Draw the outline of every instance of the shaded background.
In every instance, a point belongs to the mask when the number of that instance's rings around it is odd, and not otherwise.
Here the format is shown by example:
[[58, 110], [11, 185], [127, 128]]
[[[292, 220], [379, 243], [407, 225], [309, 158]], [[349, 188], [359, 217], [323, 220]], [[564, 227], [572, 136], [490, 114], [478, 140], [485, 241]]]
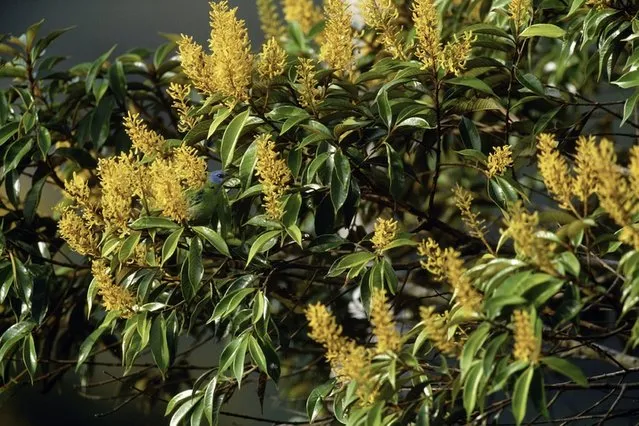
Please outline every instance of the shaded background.
[[[112, 58], [133, 48], [139, 47], [153, 49], [167, 41], [159, 33], [183, 33], [191, 35], [199, 42], [206, 45], [209, 33], [208, 17], [209, 3], [204, 0], [0, 0], [0, 32], [19, 36], [33, 23], [45, 18], [39, 34], [45, 34], [53, 30], [71, 26], [77, 27], [62, 36], [49, 47], [47, 54], [67, 56], [67, 61], [61, 63], [59, 67], [68, 67], [81, 62], [92, 61], [116, 44]], [[170, 419], [163, 416], [166, 405], [160, 401], [149, 411], [143, 410], [141, 397], [113, 413], [109, 413], [122, 402], [114, 399], [98, 400], [77, 395], [80, 385], [79, 378], [69, 371], [61, 385], [43, 395], [40, 388], [21, 387], [11, 394], [0, 394], [0, 426], [103, 426], [116, 424], [125, 426], [168, 425]], [[245, 384], [223, 410], [261, 417], [254, 380]], [[251, 40], [256, 49], [263, 40], [253, 0], [229, 0], [232, 7], [239, 6], [238, 16], [246, 21]], [[220, 344], [210, 343], [200, 348], [189, 357], [190, 363], [210, 368], [218, 363]], [[279, 419], [291, 418], [291, 412], [285, 410], [278, 401], [277, 392], [269, 382], [264, 403], [264, 417]], [[104, 366], [95, 368], [94, 381], [108, 380], [113, 376], [119, 377], [123, 370], [117, 366]], [[117, 382], [110, 386], [86, 389], [90, 395], [108, 398], [116, 394], [121, 386]], [[219, 425], [263, 425], [268, 423], [222, 416]], [[117, 359], [107, 355], [97, 358], [99, 362], [117, 364]], [[152, 362], [143, 357], [140, 362]]]

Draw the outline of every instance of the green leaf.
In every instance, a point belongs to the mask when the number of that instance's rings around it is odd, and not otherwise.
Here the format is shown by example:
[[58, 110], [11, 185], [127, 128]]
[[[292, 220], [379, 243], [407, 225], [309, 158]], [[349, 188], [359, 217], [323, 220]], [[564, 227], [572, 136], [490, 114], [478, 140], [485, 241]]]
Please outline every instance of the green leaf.
[[12, 136], [18, 132], [19, 124], [20, 123], [16, 121], [12, 121], [0, 128], [0, 146], [2, 145], [9, 140]]
[[141, 232], [134, 232], [126, 238], [122, 244], [118, 253], [118, 260], [123, 263], [125, 261], [129, 259], [129, 258], [134, 252], [139, 241], [141, 236]]
[[24, 339], [23, 344], [23, 361], [26, 367], [30, 377], [32, 384], [36, 372], [37, 366], [37, 355], [36, 351], [35, 342], [32, 334], [28, 334], [28, 336]]
[[481, 362], [477, 362], [469, 370], [464, 383], [463, 390], [463, 404], [467, 414], [469, 420], [475, 407], [478, 396], [479, 387], [483, 377], [483, 365]]
[[577, 384], [584, 387], [588, 387], [588, 382], [586, 377], [583, 373], [580, 368], [576, 366], [572, 363], [564, 359], [556, 357], [543, 357], [540, 361], [554, 371], [567, 377]]
[[523, 31], [521, 32], [520, 36], [525, 38], [538, 36], [543, 37], [556, 38], [560, 38], [564, 36], [565, 32], [566, 31], [552, 24], [535, 24], [528, 27]]
[[527, 370], [519, 376], [515, 383], [512, 400], [512, 409], [516, 424], [520, 425], [525, 417], [528, 400], [528, 396], [530, 387], [534, 372], [534, 366], [529, 366]]
[[161, 264], [164, 264], [173, 254], [177, 248], [180, 238], [184, 230], [183, 228], [179, 228], [170, 234], [166, 239], [162, 247], [162, 251]]
[[377, 97], [378, 111], [381, 119], [388, 129], [390, 129], [392, 124], [392, 112], [388, 98], [387, 90], [381, 90]]
[[114, 45], [111, 49], [102, 55], [92, 63], [90, 68], [87, 74], [85, 82], [85, 89], [87, 94], [91, 93], [96, 78], [103, 64], [112, 53], [116, 46]]
[[477, 352], [483, 345], [487, 339], [491, 329], [490, 323], [483, 323], [473, 332], [464, 345], [460, 358], [460, 367], [463, 379], [465, 377], [473, 363], [474, 357]]
[[483, 81], [475, 77], [456, 77], [444, 81], [453, 85], [457, 85], [472, 88], [493, 96], [496, 96], [493, 90]]
[[357, 268], [361, 266], [366, 264], [375, 258], [375, 254], [365, 251], [360, 252], [352, 253], [346, 255], [335, 261], [329, 270], [327, 274], [328, 277], [338, 276], [348, 269]]
[[250, 110], [248, 109], [233, 118], [225, 130], [222, 140], [220, 149], [220, 153], [223, 169], [227, 170], [233, 159], [236, 145], [240, 135], [249, 117]]
[[268, 231], [264, 233], [257, 237], [250, 248], [246, 264], [247, 267], [254, 257], [262, 248], [266, 243], [280, 234], [280, 230], [276, 230], [272, 231]]
[[266, 358], [257, 340], [252, 335], [248, 335], [248, 346], [249, 352], [254, 363], [258, 366], [259, 370], [265, 373], [268, 373], [267, 367]]
[[156, 318], [153, 321], [150, 332], [150, 343], [152, 356], [156, 364], [162, 373], [163, 375], [166, 371], [170, 362], [170, 354], [168, 346], [166, 323], [164, 317], [160, 315]]
[[198, 290], [203, 276], [204, 270], [202, 258], [202, 242], [197, 236], [191, 239], [189, 248], [188, 261], [188, 272], [189, 280], [194, 290]]
[[231, 257], [227, 244], [223, 238], [215, 231], [210, 228], [202, 226], [193, 226], [192, 228], [200, 237], [204, 239], [208, 242], [220, 253], [228, 257]]
[[32, 186], [29, 190], [24, 201], [24, 210], [23, 212], [26, 224], [29, 225], [31, 224], [36, 214], [40, 201], [43, 188], [46, 182], [46, 176], [32, 183]]
[[633, 71], [623, 74], [618, 80], [611, 82], [614, 84], [622, 88], [630, 88], [634, 87], [639, 86], [639, 70], [635, 70], [637, 71]]
[[35, 327], [36, 323], [32, 321], [23, 321], [15, 324], [10, 327], [4, 332], [0, 338], [0, 361], [6, 361], [6, 356], [17, 343], [28, 335], [31, 331]]
[[138, 230], [158, 228], [163, 229], [177, 229], [181, 227], [170, 219], [162, 217], [146, 216], [145, 217], [141, 217], [134, 221], [129, 227], [134, 230]]
[[396, 199], [400, 197], [404, 188], [405, 180], [404, 164], [400, 155], [394, 150], [390, 144], [383, 142], [386, 148], [388, 168], [389, 188], [391, 195]]
[[331, 200], [333, 204], [336, 213], [343, 205], [347, 198], [350, 184], [351, 172], [350, 163], [347, 157], [339, 150], [334, 153], [334, 165], [331, 178], [330, 189]]
[[239, 169], [239, 177], [242, 184], [242, 188], [245, 189], [249, 188], [257, 161], [257, 144], [254, 140], [246, 150], [241, 159]]
[[22, 159], [27, 155], [33, 146], [33, 139], [28, 139], [25, 143], [24, 139], [19, 139], [9, 146], [5, 154], [4, 159], [4, 164], [3, 175], [5, 175], [9, 172], [17, 168]]
[[217, 376], [215, 376], [209, 383], [206, 388], [204, 398], [204, 402], [205, 406], [204, 410], [204, 414], [210, 426], [214, 426], [217, 422], [217, 418], [214, 419], [215, 413], [214, 409], [215, 401], [215, 393], [217, 385]]
[[[459, 130], [461, 138], [468, 150], [473, 150], [480, 153], [482, 148], [480, 135], [478, 130], [476, 126], [472, 120], [466, 117], [462, 117], [459, 126]], [[485, 154], [483, 161], [486, 161]]]
[[633, 113], [636, 107], [637, 102], [639, 99], [639, 90], [635, 90], [635, 92], [625, 101], [624, 106], [623, 118], [620, 124], [622, 127], [624, 124]]
[[227, 315], [237, 309], [241, 302], [249, 295], [254, 292], [255, 292], [255, 288], [242, 288], [231, 292], [225, 295], [215, 307], [212, 315], [208, 322], [209, 323], [225, 317]]

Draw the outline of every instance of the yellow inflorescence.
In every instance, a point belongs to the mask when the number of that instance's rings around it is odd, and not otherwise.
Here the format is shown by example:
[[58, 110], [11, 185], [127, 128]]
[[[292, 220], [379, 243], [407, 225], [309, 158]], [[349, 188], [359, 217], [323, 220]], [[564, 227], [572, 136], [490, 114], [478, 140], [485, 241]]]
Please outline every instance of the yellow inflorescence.
[[402, 30], [398, 22], [399, 13], [396, 6], [392, 0], [361, 0], [360, 8], [362, 12], [366, 24], [376, 30], [380, 38], [381, 43], [385, 51], [392, 55], [396, 59], [404, 60], [406, 57], [404, 50], [402, 35]]
[[421, 261], [422, 267], [432, 273], [440, 281], [446, 280], [453, 288], [455, 292], [455, 296], [461, 306], [471, 313], [476, 312], [480, 309], [482, 302], [482, 296], [473, 286], [466, 273], [463, 262], [460, 258], [460, 253], [450, 247], [443, 250], [440, 247], [431, 237], [421, 243], [418, 247], [418, 251], [420, 255], [427, 258]]
[[88, 223], [72, 209], [66, 209], [58, 223], [58, 227], [60, 234], [73, 250], [82, 255], [95, 255], [99, 252], [98, 247], [100, 236], [92, 230], [90, 224]]
[[538, 221], [538, 212], [530, 214], [525, 210], [521, 201], [518, 201], [509, 207], [508, 215], [503, 219], [507, 230], [502, 230], [503, 233], [513, 239], [516, 251], [535, 265], [544, 271], [550, 274], [555, 274], [555, 270], [551, 262], [551, 257], [554, 246], [542, 239], [536, 236]]
[[468, 229], [470, 236], [481, 239], [487, 247], [489, 245], [485, 240], [485, 231], [484, 220], [480, 218], [478, 213], [472, 211], [472, 203], [474, 199], [472, 193], [457, 184], [453, 191], [454, 195], [455, 205], [460, 211], [463, 222]]
[[264, 195], [264, 206], [268, 217], [273, 220], [279, 220], [284, 213], [281, 198], [289, 188], [289, 182], [293, 179], [284, 159], [279, 158], [279, 154], [275, 150], [275, 144], [269, 134], [261, 134], [256, 138], [257, 146], [257, 161], [255, 169], [262, 187], [262, 191]]
[[297, 22], [304, 33], [308, 33], [310, 29], [322, 19], [322, 15], [321, 10], [317, 8], [312, 0], [282, 0], [282, 5], [285, 18], [287, 22]]
[[460, 40], [455, 34], [453, 41], [446, 44], [442, 52], [440, 60], [440, 66], [447, 70], [448, 72], [459, 76], [464, 69], [472, 47], [472, 43], [475, 38], [471, 32], [465, 32]]
[[266, 39], [274, 38], [278, 38], [283, 34], [284, 30], [277, 11], [277, 7], [274, 0], [256, 0], [257, 11], [260, 21], [261, 27]]
[[400, 348], [400, 335], [394, 322], [390, 305], [387, 300], [385, 290], [377, 288], [371, 293], [371, 321], [373, 328], [373, 334], [377, 337], [376, 353], [397, 352]]
[[178, 49], [181, 61], [182, 69], [185, 74], [200, 92], [209, 96], [214, 95], [217, 91], [215, 75], [214, 69], [215, 65], [212, 57], [204, 52], [202, 46], [194, 42], [191, 36], [182, 35], [178, 43]]
[[547, 188], [562, 208], [569, 209], [573, 209], [571, 202], [572, 190], [574, 186], [572, 177], [565, 159], [556, 149], [557, 143], [552, 134], [541, 134], [538, 138], [538, 166], [541, 175]]
[[264, 80], [270, 80], [282, 74], [286, 65], [287, 55], [285, 51], [280, 45], [275, 38], [272, 37], [263, 45], [257, 68], [259, 76]]
[[162, 153], [165, 148], [165, 139], [160, 135], [154, 131], [149, 129], [147, 125], [142, 120], [137, 113], [131, 113], [130, 110], [124, 120], [124, 126], [129, 137], [136, 152], [140, 152], [150, 156]]
[[174, 170], [174, 174], [179, 180], [185, 190], [194, 189], [200, 189], [207, 182], [207, 165], [205, 159], [198, 156], [195, 148], [182, 145], [175, 149], [171, 159], [171, 166]]
[[127, 224], [132, 215], [132, 199], [134, 195], [142, 196], [143, 190], [143, 180], [138, 162], [131, 153], [115, 157], [99, 159], [97, 170], [102, 188], [101, 200], [102, 214], [107, 226], [107, 231], [114, 231], [123, 234], [128, 233]]
[[447, 314], [442, 315], [435, 313], [435, 307], [431, 306], [427, 307], [423, 306], [420, 309], [420, 317], [429, 339], [434, 347], [445, 355], [453, 356], [457, 356], [460, 348], [458, 343], [448, 337]]
[[248, 99], [248, 89], [251, 83], [251, 77], [253, 62], [247, 31], [244, 21], [236, 18], [237, 8], [230, 9], [227, 0], [223, 0], [219, 2], [211, 2], [210, 21], [211, 30], [209, 42], [214, 68], [215, 83], [219, 92], [223, 95], [237, 101], [243, 101]]
[[162, 210], [163, 215], [179, 222], [188, 219], [188, 202], [180, 181], [176, 176], [176, 172], [170, 160], [159, 160], [152, 163], [149, 169], [149, 178], [152, 196], [155, 206]]
[[309, 337], [323, 345], [327, 352], [325, 356], [338, 380], [343, 383], [354, 381], [358, 384], [356, 393], [362, 404], [369, 404], [375, 401], [378, 391], [378, 386], [375, 382], [371, 372], [371, 353], [364, 347], [358, 345], [350, 339], [342, 335], [342, 328], [336, 322], [333, 316], [323, 304], [319, 303], [307, 306], [306, 315], [310, 328]]
[[499, 176], [503, 175], [507, 168], [513, 164], [512, 153], [511, 147], [508, 145], [504, 146], [498, 146], [493, 148], [493, 152], [490, 153], [487, 160], [487, 167], [486, 174], [489, 179], [495, 176]]
[[320, 58], [327, 63], [329, 67], [341, 73], [346, 74], [350, 72], [353, 64], [353, 32], [351, 24], [352, 16], [344, 0], [325, 0], [324, 9], [326, 22], [320, 46]]
[[317, 87], [318, 83], [317, 79], [315, 77], [315, 64], [313, 60], [308, 58], [301, 58], [296, 69], [297, 73], [298, 97], [300, 104], [304, 107], [315, 111], [317, 105], [323, 98], [323, 91]]
[[597, 184], [596, 174], [598, 159], [598, 152], [594, 137], [589, 137], [579, 136], [577, 143], [574, 172], [577, 173], [573, 180], [573, 186], [572, 190], [574, 195], [584, 204], [592, 194], [594, 194]]
[[170, 83], [167, 93], [173, 101], [172, 106], [176, 111], [179, 119], [178, 126], [178, 130], [181, 132], [189, 132], [200, 120], [202, 116], [193, 116], [192, 113], [194, 110], [193, 106], [188, 103], [188, 99], [191, 89], [191, 85], [184, 85], [176, 83]]
[[513, 21], [515, 24], [517, 29], [521, 28], [528, 22], [530, 15], [530, 11], [532, 8], [532, 0], [511, 0], [509, 7], [509, 11]]
[[98, 294], [102, 297], [103, 305], [107, 311], [118, 311], [121, 317], [126, 318], [130, 317], [134, 313], [133, 308], [135, 304], [135, 297], [125, 288], [114, 283], [111, 277], [106, 261], [101, 259], [97, 259], [92, 262], [91, 270], [98, 287]]
[[374, 226], [374, 236], [370, 239], [377, 254], [381, 254], [391, 242], [393, 242], [397, 234], [397, 221], [392, 219], [386, 219], [378, 218]]
[[540, 355], [540, 343], [535, 334], [535, 329], [529, 312], [527, 311], [518, 309], [513, 312], [512, 323], [514, 334], [514, 342], [513, 355], [516, 360], [518, 360], [530, 363], [537, 363]]
[[101, 217], [98, 212], [99, 208], [98, 202], [93, 198], [89, 187], [85, 178], [74, 172], [72, 178], [65, 182], [65, 190], [70, 197], [75, 201], [76, 205], [82, 209], [82, 217], [88, 226], [102, 226], [103, 222]]

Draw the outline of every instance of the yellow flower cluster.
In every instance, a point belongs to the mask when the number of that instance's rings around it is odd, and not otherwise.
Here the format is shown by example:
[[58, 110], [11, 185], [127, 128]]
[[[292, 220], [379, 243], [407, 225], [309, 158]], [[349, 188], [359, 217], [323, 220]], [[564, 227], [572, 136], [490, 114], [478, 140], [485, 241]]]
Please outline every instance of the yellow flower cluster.
[[271, 80], [275, 77], [280, 75], [284, 72], [284, 68], [286, 64], [287, 56], [286, 52], [279, 44], [273, 36], [263, 45], [257, 68], [260, 78], [267, 81]]
[[461, 40], [456, 37], [443, 48], [440, 39], [441, 35], [440, 30], [440, 18], [434, 0], [415, 0], [412, 7], [412, 13], [415, 31], [415, 36], [417, 44], [416, 55], [423, 65], [423, 69], [432, 69], [435, 73], [439, 68], [443, 68], [449, 72], [456, 75], [460, 74], [464, 67], [471, 50], [473, 38], [472, 33], [465, 33]]
[[501, 230], [503, 234], [513, 239], [516, 251], [542, 270], [550, 274], [556, 273], [551, 261], [552, 252], [555, 246], [536, 236], [538, 221], [538, 212], [530, 214], [525, 210], [522, 201], [518, 201], [509, 207], [508, 213], [504, 219], [505, 230]]
[[460, 258], [460, 253], [450, 247], [443, 250], [440, 247], [431, 237], [427, 240], [424, 240], [418, 247], [418, 253], [427, 258], [421, 261], [422, 267], [430, 272], [440, 281], [446, 280], [454, 290], [456, 298], [460, 305], [470, 313], [478, 312], [482, 303], [482, 296], [473, 286], [466, 273], [463, 262]]
[[351, 24], [352, 19], [352, 15], [344, 1], [345, 0], [325, 0], [324, 9], [325, 19], [326, 23], [320, 45], [320, 58], [327, 63], [329, 67], [340, 73], [346, 74], [350, 72], [353, 64], [353, 32]]
[[188, 103], [188, 99], [191, 89], [191, 85], [184, 85], [176, 83], [170, 83], [167, 93], [173, 101], [172, 106], [178, 114], [179, 121], [178, 124], [178, 130], [185, 133], [191, 130], [200, 120], [201, 116], [193, 116], [194, 107]]
[[393, 242], [397, 234], [397, 221], [392, 219], [386, 219], [378, 218], [374, 226], [374, 234], [371, 240], [373, 247], [378, 255], [381, 255], [388, 245]]
[[573, 186], [573, 193], [582, 203], [586, 203], [590, 196], [595, 193], [597, 185], [598, 152], [594, 137], [590, 137], [580, 136], [577, 141], [576, 153], [574, 170], [576, 174], [572, 182]]
[[261, 134], [256, 138], [257, 148], [257, 154], [256, 173], [262, 186], [262, 191], [264, 195], [264, 206], [268, 217], [275, 221], [280, 220], [284, 212], [281, 201], [281, 197], [285, 194], [289, 187], [289, 183], [292, 178], [291, 174], [284, 160], [279, 158], [279, 154], [275, 151], [275, 143], [271, 138], [270, 134]]
[[115, 311], [119, 312], [121, 317], [126, 318], [132, 316], [135, 303], [135, 298], [130, 291], [125, 288], [114, 283], [111, 277], [106, 261], [102, 259], [97, 259], [92, 262], [91, 268], [93, 277], [97, 284], [98, 289], [98, 293], [102, 298], [103, 305], [107, 311]]
[[499, 176], [503, 175], [507, 168], [513, 164], [512, 153], [511, 147], [508, 145], [504, 146], [500, 146], [494, 147], [492, 152], [489, 155], [487, 161], [487, 169], [485, 173], [489, 179], [495, 176]]
[[358, 345], [353, 340], [343, 336], [341, 326], [337, 325], [336, 320], [323, 304], [319, 303], [307, 306], [306, 315], [310, 328], [309, 337], [321, 344], [326, 350], [326, 358], [339, 381], [343, 383], [355, 381], [357, 385], [357, 395], [363, 405], [374, 403], [378, 393], [378, 385], [374, 380], [371, 369], [371, 362], [372, 354], [364, 347]]
[[562, 208], [568, 209], [572, 208], [571, 201], [573, 183], [566, 160], [556, 149], [557, 143], [552, 134], [541, 134], [538, 138], [538, 166], [541, 175], [547, 188]]
[[394, 322], [390, 305], [387, 300], [385, 290], [377, 288], [375, 288], [371, 295], [371, 323], [373, 327], [373, 334], [377, 337], [376, 353], [397, 352], [400, 348], [400, 335]]
[[594, 8], [599, 10], [603, 9], [608, 8], [612, 5], [612, 0], [587, 0], [586, 4]]
[[322, 17], [322, 12], [314, 4], [313, 0], [282, 0], [282, 4], [285, 20], [289, 22], [297, 22], [304, 33], [308, 33], [314, 25], [321, 21]]
[[274, 38], [278, 38], [284, 33], [284, 29], [279, 17], [276, 4], [273, 0], [256, 0], [257, 11], [260, 21], [261, 27], [266, 39]]
[[143, 193], [142, 187], [144, 180], [142, 175], [143, 171], [140, 167], [138, 162], [131, 152], [127, 154], [123, 153], [116, 157], [99, 159], [97, 172], [102, 188], [101, 200], [102, 216], [106, 224], [107, 232], [113, 231], [122, 234], [128, 233], [127, 224], [133, 213], [132, 198], [136, 195], [142, 197]]
[[479, 213], [474, 212], [472, 209], [472, 203], [474, 199], [472, 193], [461, 186], [458, 185], [453, 189], [455, 205], [460, 211], [463, 222], [468, 229], [471, 236], [480, 239], [488, 249], [492, 252], [492, 249], [485, 238], [485, 231], [484, 220], [479, 218]]
[[132, 113], [129, 111], [123, 123], [127, 133], [131, 140], [134, 148], [136, 152], [140, 152], [146, 155], [151, 156], [162, 153], [165, 148], [165, 139], [155, 131], [149, 129], [147, 125], [143, 122], [138, 113]]
[[513, 357], [517, 360], [535, 364], [539, 359], [541, 343], [535, 334], [535, 328], [529, 311], [517, 309], [513, 313], [512, 324], [514, 335], [514, 340]]
[[323, 99], [324, 95], [323, 90], [317, 87], [318, 82], [315, 76], [315, 64], [313, 60], [308, 58], [301, 58], [296, 69], [297, 73], [298, 95], [299, 102], [304, 108], [309, 108], [315, 113], [317, 104]]
[[80, 216], [72, 209], [66, 209], [58, 223], [58, 229], [60, 234], [73, 250], [82, 255], [95, 255], [99, 252], [98, 248], [98, 244], [100, 240], [100, 235], [92, 229], [91, 225]]
[[423, 306], [420, 309], [420, 318], [427, 335], [433, 346], [443, 354], [454, 357], [458, 355], [460, 347], [458, 342], [450, 338], [449, 340], [447, 314], [442, 315], [435, 313], [435, 307], [431, 306], [427, 307]]
[[97, 200], [92, 197], [92, 194], [85, 178], [74, 172], [72, 178], [65, 182], [65, 190], [70, 197], [74, 200], [76, 204], [82, 211], [82, 218], [87, 222], [88, 226], [103, 226], [103, 221], [99, 214], [99, 206]]
[[528, 22], [530, 15], [530, 11], [532, 8], [532, 0], [511, 0], [509, 7], [509, 11], [512, 19], [517, 29], [522, 28]]
[[392, 0], [361, 0], [360, 5], [365, 22], [369, 26], [375, 29], [379, 36], [382, 45], [385, 51], [389, 53], [395, 59], [405, 60], [406, 56], [403, 45], [402, 30], [398, 22], [399, 13], [396, 6]]
[[210, 20], [211, 31], [209, 43], [214, 65], [214, 77], [220, 93], [235, 100], [242, 101], [248, 99], [248, 89], [251, 83], [251, 78], [253, 58], [246, 28], [243, 20], [238, 20], [236, 16], [237, 8], [229, 9], [228, 0], [223, 0], [217, 3], [211, 3]]
[[182, 69], [185, 74], [197, 89], [202, 93], [211, 96], [217, 92], [215, 76], [215, 65], [211, 56], [203, 52], [202, 46], [193, 41], [192, 37], [184, 35], [183, 34], [178, 42], [178, 49], [181, 61]]

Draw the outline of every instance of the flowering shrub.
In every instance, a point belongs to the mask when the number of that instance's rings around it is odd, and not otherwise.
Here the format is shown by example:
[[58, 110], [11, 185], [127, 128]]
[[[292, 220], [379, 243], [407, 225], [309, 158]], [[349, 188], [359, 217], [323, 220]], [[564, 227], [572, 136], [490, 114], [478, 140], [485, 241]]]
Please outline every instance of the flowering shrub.
[[[0, 148], [5, 192], [1, 195], [0, 282], [1, 321], [0, 364], [5, 389], [25, 380], [54, 381], [61, 360], [73, 359], [79, 373], [90, 378], [95, 357], [108, 350], [121, 359], [127, 377], [148, 378], [142, 393], [167, 400], [171, 424], [218, 424], [221, 415], [243, 415], [220, 410], [240, 385], [255, 381], [260, 404], [268, 381], [275, 382], [301, 422], [379, 425], [534, 422], [541, 418], [570, 422], [639, 416], [627, 399], [635, 384], [624, 381], [639, 369], [639, 279], [639, 148], [630, 144], [639, 130], [636, 5], [614, 0], [557, 2], [455, 0], [439, 2], [431, 0], [326, 0], [321, 10], [310, 1], [256, 1], [266, 40], [259, 54], [253, 52], [244, 23], [225, 0], [211, 2], [209, 46], [203, 46], [185, 34], [152, 52], [136, 50], [112, 59], [109, 51], [93, 62], [59, 71], [60, 58], [45, 56], [45, 49], [62, 31], [39, 39], [37, 23], [22, 36], [2, 39], [0, 76], [11, 78], [11, 86], [0, 90]], [[222, 354], [202, 373], [189, 370], [188, 353], [197, 345], [186, 337], [220, 342]], [[565, 408], [567, 398], [588, 392], [606, 391], [592, 407]], [[608, 88], [603, 79], [635, 93], [613, 92], [618, 101], [599, 99]], [[64, 195], [54, 209], [41, 203], [42, 193]], [[139, 368], [142, 355], [150, 354], [157, 369]]]

